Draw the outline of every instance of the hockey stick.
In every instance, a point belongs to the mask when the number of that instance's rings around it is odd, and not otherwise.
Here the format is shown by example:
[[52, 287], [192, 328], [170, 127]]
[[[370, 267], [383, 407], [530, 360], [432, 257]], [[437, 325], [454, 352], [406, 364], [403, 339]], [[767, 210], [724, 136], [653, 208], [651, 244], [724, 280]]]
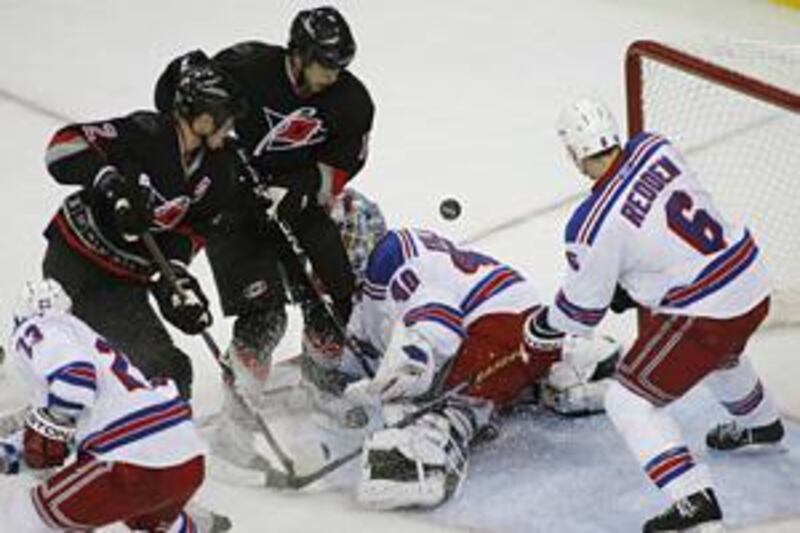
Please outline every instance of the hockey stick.
[[[283, 450], [277, 441], [269, 427], [254, 408], [250, 406], [246, 398], [236, 389], [233, 371], [216, 342], [208, 331], [204, 329], [201, 334], [206, 345], [223, 372], [223, 380], [226, 384], [235, 402], [247, 412], [256, 423], [259, 429], [286, 472], [281, 474], [285, 475], [290, 480], [295, 477], [294, 470], [294, 463]], [[141, 236], [142, 241], [161, 272], [173, 290], [183, 299], [184, 295], [173, 270], [150, 232], [146, 231]]]
[[[423, 404], [414, 411], [402, 418], [399, 422], [385, 427], [385, 429], [406, 427], [413, 422], [441, 405], [447, 400], [473, 386], [480, 384], [499, 370], [505, 368], [515, 357], [522, 357], [522, 353], [518, 350], [497, 361], [492, 366], [476, 373], [468, 379], [446, 390], [439, 396]], [[363, 445], [342, 456], [327, 463], [315, 471], [305, 475], [294, 476], [294, 479], [289, 479], [280, 472], [275, 472], [273, 468], [265, 469], [265, 486], [275, 488], [288, 488], [299, 490], [319, 480], [348, 463], [361, 454], [363, 449]]]
[[[347, 336], [345, 325], [315, 279], [312, 263], [303, 249], [299, 241], [285, 221], [267, 214], [268, 218], [277, 225], [283, 236], [289, 245], [305, 276], [308, 284], [312, 289], [318, 301], [324, 308], [329, 319], [349, 350], [353, 353], [365, 373], [369, 378], [374, 377], [374, 372], [366, 361], [368, 357], [352, 339]], [[268, 185], [251, 163], [243, 147], [237, 146], [236, 151], [239, 158], [249, 175], [256, 195], [266, 199], [266, 189]]]

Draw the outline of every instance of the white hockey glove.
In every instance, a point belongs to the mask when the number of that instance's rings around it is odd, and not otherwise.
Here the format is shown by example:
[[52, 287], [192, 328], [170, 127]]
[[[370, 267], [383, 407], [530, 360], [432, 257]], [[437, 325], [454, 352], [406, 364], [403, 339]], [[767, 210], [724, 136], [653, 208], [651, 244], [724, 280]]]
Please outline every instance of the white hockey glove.
[[433, 382], [434, 372], [433, 347], [427, 339], [414, 330], [398, 325], [394, 331], [383, 359], [374, 378], [361, 380], [347, 387], [345, 394], [358, 403], [370, 404], [376, 401], [387, 402], [402, 398], [414, 398], [427, 392]]
[[606, 392], [621, 352], [621, 345], [613, 339], [606, 337], [588, 338], [570, 337], [565, 340], [562, 360], [554, 364], [542, 387], [541, 400], [545, 406], [560, 414], [570, 416], [582, 416], [602, 412]]
[[385, 429], [377, 432], [368, 438], [364, 446], [361, 459], [361, 478], [357, 487], [357, 499], [361, 504], [373, 509], [386, 510], [411, 507], [435, 507], [456, 494], [466, 476], [468, 462], [466, 453], [469, 436], [460, 436], [460, 423], [452, 421], [445, 413], [432, 413], [423, 416], [407, 427]]

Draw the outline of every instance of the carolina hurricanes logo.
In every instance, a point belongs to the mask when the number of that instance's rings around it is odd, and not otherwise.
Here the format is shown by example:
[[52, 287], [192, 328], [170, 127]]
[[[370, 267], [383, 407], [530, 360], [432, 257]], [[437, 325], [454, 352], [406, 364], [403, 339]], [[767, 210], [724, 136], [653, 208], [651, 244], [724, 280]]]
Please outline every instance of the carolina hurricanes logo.
[[277, 112], [267, 107], [263, 107], [268, 130], [265, 135], [255, 148], [254, 155], [258, 156], [265, 151], [281, 151], [297, 149], [323, 142], [327, 139], [327, 131], [322, 120], [317, 116], [317, 109], [312, 107], [301, 107], [286, 115]]
[[175, 228], [183, 219], [190, 208], [191, 202], [190, 198], [186, 196], [180, 196], [164, 202], [154, 209], [153, 223], [161, 230], [167, 230]]

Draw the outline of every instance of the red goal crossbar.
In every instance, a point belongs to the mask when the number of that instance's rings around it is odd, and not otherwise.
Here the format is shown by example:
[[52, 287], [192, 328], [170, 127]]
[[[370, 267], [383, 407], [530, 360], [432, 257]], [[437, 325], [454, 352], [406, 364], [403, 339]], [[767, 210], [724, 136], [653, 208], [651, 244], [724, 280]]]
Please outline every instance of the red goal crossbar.
[[628, 48], [625, 59], [625, 73], [627, 104], [628, 132], [631, 137], [645, 128], [642, 97], [643, 92], [642, 65], [643, 58], [663, 64], [738, 92], [796, 113], [800, 113], [800, 95], [700, 58], [658, 42], [647, 40], [634, 41]]

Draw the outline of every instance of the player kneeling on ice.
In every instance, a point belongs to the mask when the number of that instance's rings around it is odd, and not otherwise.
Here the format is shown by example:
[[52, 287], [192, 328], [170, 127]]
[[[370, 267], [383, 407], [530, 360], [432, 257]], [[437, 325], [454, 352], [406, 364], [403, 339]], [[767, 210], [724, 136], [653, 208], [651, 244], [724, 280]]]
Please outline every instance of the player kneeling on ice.
[[558, 349], [565, 333], [589, 336], [610, 305], [623, 299], [639, 309], [638, 337], [620, 363], [605, 402], [607, 413], [652, 481], [676, 502], [644, 525], [645, 532], [686, 530], [695, 527], [719, 528], [722, 516], [707, 469], [690, 452], [676, 423], [664, 407], [681, 397], [702, 380], [736, 420], [713, 428], [705, 439], [709, 448], [722, 451], [781, 441], [784, 431], [776, 409], [748, 360], [740, 357], [749, 339], [768, 314], [770, 293], [757, 245], [747, 228], [730, 223], [716, 208], [710, 196], [678, 151], [663, 137], [643, 131], [622, 146], [614, 117], [604, 105], [583, 99], [564, 109], [558, 123], [558, 132], [579, 169], [594, 182], [591, 194], [579, 205], [566, 228], [568, 271], [554, 304], [531, 315], [525, 327], [525, 344], [532, 349]]
[[535, 288], [520, 273], [486, 255], [457, 248], [453, 243], [431, 231], [400, 229], [383, 233], [383, 225], [368, 222], [378, 216], [375, 205], [349, 190], [337, 217], [352, 261], [362, 277], [360, 293], [347, 329], [353, 342], [334, 360], [329, 352], [306, 349], [306, 375], [322, 388], [335, 392], [344, 390], [343, 397], [357, 404], [380, 404], [386, 426], [369, 435], [362, 450], [362, 474], [356, 493], [361, 504], [380, 509], [437, 506], [455, 494], [466, 475], [470, 445], [496, 433], [495, 412], [511, 406], [522, 390], [554, 376], [549, 394], [544, 395], [553, 407], [564, 413], [600, 410], [608, 380], [590, 380], [598, 362], [616, 357], [618, 345], [608, 341], [577, 341], [572, 353], [562, 353], [561, 347], [520, 352], [522, 324], [541, 304]]
[[18, 533], [43, 533], [53, 531], [87, 531], [122, 521], [133, 530], [150, 532], [225, 531], [231, 528], [228, 520], [205, 511], [201, 515], [184, 509], [205, 478], [205, 448], [193, 424], [190, 406], [180, 398], [172, 380], [151, 385], [126, 358], [90, 328], [69, 313], [71, 301], [55, 280], [26, 284], [15, 316], [15, 328], [10, 341], [10, 356], [30, 390], [31, 405], [23, 429], [5, 441], [0, 441], [0, 473], [16, 474], [25, 469], [41, 470], [61, 468], [36, 487], [17, 491], [0, 501], [3, 530]]

